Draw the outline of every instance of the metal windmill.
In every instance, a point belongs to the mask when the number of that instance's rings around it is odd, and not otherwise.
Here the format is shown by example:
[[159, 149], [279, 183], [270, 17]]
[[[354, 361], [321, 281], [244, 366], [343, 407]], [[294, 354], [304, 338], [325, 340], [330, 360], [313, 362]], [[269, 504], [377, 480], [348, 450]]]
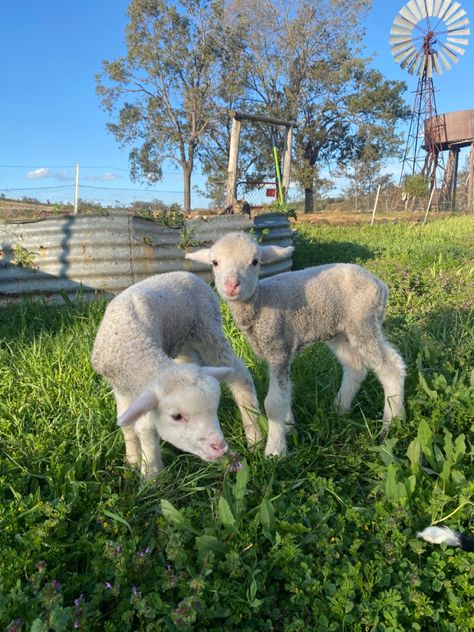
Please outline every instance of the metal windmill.
[[390, 33], [391, 52], [396, 62], [410, 74], [419, 76], [402, 166], [401, 183], [406, 176], [422, 174], [429, 179], [431, 190], [438, 189], [440, 194], [435, 197], [436, 206], [445, 205], [442, 193], [446, 190], [444, 161], [439, 140], [443, 138], [443, 118], [438, 116], [433, 78], [434, 73], [441, 75], [443, 70], [450, 70], [453, 63], [457, 63], [468, 43], [469, 27], [469, 18], [459, 2], [452, 0], [411, 0], [401, 8], [393, 23]]

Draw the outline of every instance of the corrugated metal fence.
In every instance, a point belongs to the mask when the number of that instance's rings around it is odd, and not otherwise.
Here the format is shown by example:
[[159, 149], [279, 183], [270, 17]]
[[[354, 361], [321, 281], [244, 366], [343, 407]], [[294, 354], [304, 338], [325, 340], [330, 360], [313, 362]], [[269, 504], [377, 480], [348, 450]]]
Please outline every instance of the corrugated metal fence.
[[[253, 222], [245, 216], [237, 215], [193, 219], [188, 221], [182, 229], [169, 228], [150, 220], [132, 216], [126, 213], [114, 213], [107, 216], [73, 215], [30, 222], [0, 224], [0, 301], [29, 296], [40, 296], [50, 300], [57, 300], [66, 295], [73, 298], [79, 293], [90, 298], [99, 291], [116, 294], [130, 285], [154, 274], [177, 270], [189, 270], [210, 281], [210, 271], [205, 267], [184, 259], [184, 253], [197, 247], [208, 246], [225, 234], [232, 231], [251, 231], [265, 244], [292, 245], [292, 231], [286, 216], [276, 213], [258, 216]], [[292, 257], [263, 267], [261, 276], [267, 276], [291, 269]]]

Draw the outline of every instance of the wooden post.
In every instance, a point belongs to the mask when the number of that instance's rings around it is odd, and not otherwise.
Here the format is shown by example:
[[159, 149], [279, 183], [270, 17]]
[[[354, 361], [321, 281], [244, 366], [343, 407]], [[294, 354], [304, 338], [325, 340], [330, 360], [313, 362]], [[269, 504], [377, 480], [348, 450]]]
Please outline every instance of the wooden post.
[[79, 175], [79, 166], [76, 162], [75, 179], [74, 200], [74, 213], [77, 214], [78, 210], [78, 195]]
[[459, 158], [460, 148], [458, 147], [453, 151], [455, 152], [452, 178], [451, 187], [451, 193], [450, 197], [451, 201], [451, 210], [453, 213], [456, 209], [456, 202], [457, 184], [459, 164]]
[[227, 185], [226, 206], [232, 205], [236, 200], [237, 171], [240, 135], [241, 121], [235, 117], [233, 118], [229, 152], [228, 175]]
[[287, 199], [290, 178], [291, 160], [292, 137], [293, 133], [293, 126], [287, 126], [285, 132], [284, 144], [283, 163], [283, 170], [282, 183], [284, 203]]
[[431, 192], [427, 206], [424, 218], [422, 225], [425, 225], [427, 220], [429, 210], [430, 210], [433, 198], [434, 195], [437, 190], [435, 186], [434, 186], [431, 191]]
[[378, 204], [378, 203], [381, 187], [380, 183], [377, 188], [377, 191], [374, 205], [372, 214], [371, 223], [371, 227], [374, 223], [374, 222], [376, 211]]
[[467, 205], [468, 211], [474, 211], [474, 141], [471, 146], [469, 165], [469, 170], [468, 177], [469, 181], [468, 196], [468, 203]]

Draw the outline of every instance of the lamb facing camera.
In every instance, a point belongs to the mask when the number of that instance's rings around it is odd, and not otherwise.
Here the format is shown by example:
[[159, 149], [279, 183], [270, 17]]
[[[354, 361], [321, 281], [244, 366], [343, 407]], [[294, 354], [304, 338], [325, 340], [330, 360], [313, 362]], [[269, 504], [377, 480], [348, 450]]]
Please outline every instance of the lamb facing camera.
[[213, 461], [223, 456], [228, 449], [217, 416], [220, 393], [219, 379], [227, 384], [240, 410], [248, 445], [252, 446], [262, 438], [257, 425], [258, 404], [252, 379], [247, 368], [234, 354], [223, 334], [218, 300], [207, 284], [195, 275], [187, 272], [171, 272], [151, 277], [126, 289], [109, 303], [97, 333], [92, 354], [92, 367], [107, 380], [112, 387], [117, 407], [117, 422], [124, 433], [127, 463], [139, 466], [142, 476], [149, 479], [155, 477], [162, 468], [160, 438], [207, 461]]
[[269, 424], [266, 455], [282, 455], [286, 453], [286, 432], [292, 425], [290, 368], [291, 360], [298, 351], [317, 341], [324, 341], [334, 353], [343, 367], [343, 378], [335, 403], [339, 410], [347, 412], [369, 369], [374, 371], [384, 390], [385, 398], [383, 431], [387, 431], [393, 418], [403, 414], [405, 366], [400, 354], [385, 340], [382, 329], [388, 295], [388, 290], [385, 284], [361, 266], [350, 264], [322, 265], [259, 280], [260, 265], [287, 257], [293, 252], [293, 247], [260, 246], [246, 233], [230, 233], [219, 239], [210, 249], [202, 249], [186, 255], [186, 259], [212, 265], [216, 288], [222, 299], [228, 303], [235, 322], [243, 332], [256, 355], [267, 362], [269, 369], [269, 389], [265, 401], [265, 408]]

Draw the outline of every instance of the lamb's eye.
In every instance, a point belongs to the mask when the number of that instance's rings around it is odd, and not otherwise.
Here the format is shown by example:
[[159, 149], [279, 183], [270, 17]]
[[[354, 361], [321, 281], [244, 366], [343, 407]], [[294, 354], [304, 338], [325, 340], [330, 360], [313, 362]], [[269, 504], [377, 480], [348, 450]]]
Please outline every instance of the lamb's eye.
[[255, 266], [257, 266], [259, 262], [258, 263], [258, 259], [253, 259], [252, 261], [252, 265]]
[[212, 260], [212, 265], [215, 267], [219, 266], [218, 265], [218, 261], [216, 260]]
[[174, 420], [177, 421], [181, 421], [183, 418], [183, 416], [179, 413], [175, 414], [173, 414], [171, 415]]

